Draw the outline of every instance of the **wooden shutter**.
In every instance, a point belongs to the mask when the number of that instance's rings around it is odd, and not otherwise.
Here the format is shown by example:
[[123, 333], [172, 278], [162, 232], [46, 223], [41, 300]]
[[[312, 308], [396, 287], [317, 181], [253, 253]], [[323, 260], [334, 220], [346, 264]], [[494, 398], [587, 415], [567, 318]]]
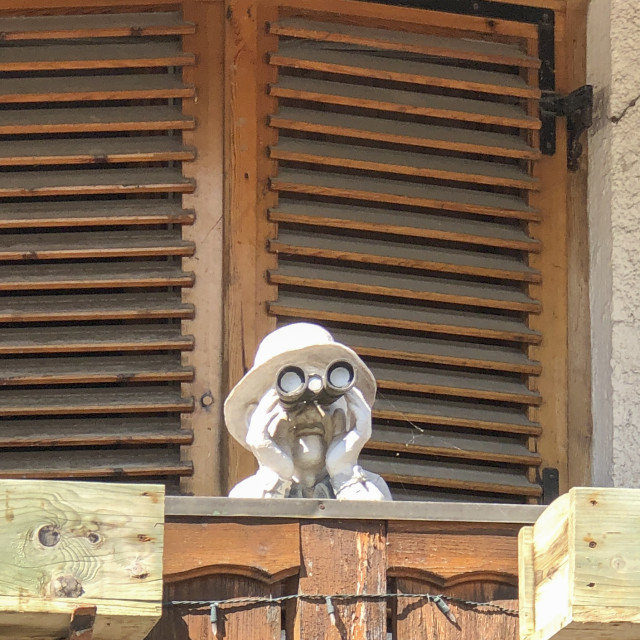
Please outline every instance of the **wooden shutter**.
[[192, 432], [181, 428], [180, 413], [192, 411], [193, 400], [181, 392], [181, 383], [192, 380], [193, 368], [182, 364], [181, 353], [193, 349], [194, 339], [182, 330], [181, 322], [194, 316], [194, 304], [183, 302], [180, 291], [193, 285], [195, 275], [182, 267], [183, 258], [194, 255], [195, 244], [183, 237], [182, 228], [194, 222], [194, 211], [182, 206], [182, 195], [194, 192], [194, 181], [183, 175], [182, 166], [195, 158], [196, 149], [183, 143], [182, 132], [194, 129], [195, 119], [183, 110], [181, 101], [194, 99], [194, 86], [183, 80], [182, 70], [193, 66], [195, 55], [182, 47], [182, 36], [194, 33], [195, 26], [174, 9], [129, 9], [123, 14], [1, 16], [0, 21], [0, 274], [0, 385], [0, 477], [147, 478], [163, 481], [175, 489], [178, 478], [191, 473], [191, 464], [180, 459], [180, 446], [191, 443]]
[[[248, 148], [256, 158], [232, 158], [237, 185], [231, 189], [232, 239], [240, 238], [252, 214], [256, 276], [237, 297], [231, 312], [245, 317], [253, 296], [263, 301], [254, 330], [244, 325], [234, 334], [250, 345], [243, 353], [246, 364], [259, 337], [274, 326], [304, 319], [321, 323], [362, 355], [378, 379], [379, 391], [374, 411], [374, 434], [362, 458], [364, 466], [385, 476], [397, 499], [475, 499], [511, 502], [534, 501], [540, 496], [538, 438], [560, 439], [564, 423], [554, 399], [539, 392], [563, 383], [566, 335], [561, 301], [566, 281], [563, 269], [564, 203], [551, 199], [551, 187], [566, 178], [562, 157], [544, 165], [539, 147], [538, 28], [533, 24], [339, 0], [321, 4], [303, 1], [261, 3], [253, 19], [255, 32], [239, 26], [243, 3], [237, 2], [232, 53], [236, 99], [230, 103], [235, 124], [254, 115], [258, 132], [234, 126], [231, 149]], [[237, 277], [241, 280], [251, 248], [237, 246]], [[538, 408], [544, 403], [550, 419], [543, 425]], [[255, 193], [244, 187], [255, 177]]]

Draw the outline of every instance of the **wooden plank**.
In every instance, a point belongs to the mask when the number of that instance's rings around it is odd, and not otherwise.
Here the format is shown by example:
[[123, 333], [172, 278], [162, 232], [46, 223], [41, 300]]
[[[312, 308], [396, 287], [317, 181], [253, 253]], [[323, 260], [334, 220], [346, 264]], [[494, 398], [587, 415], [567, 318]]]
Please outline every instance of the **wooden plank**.
[[86, 76], [71, 76], [63, 78], [42, 77], [38, 78], [5, 78], [0, 86], [0, 104], [67, 102], [88, 100], [97, 101], [151, 99], [188, 98], [193, 96], [195, 88], [183, 84], [179, 76], [164, 74], [154, 74], [147, 73], [138, 75]]
[[445, 119], [535, 130], [540, 129], [540, 121], [514, 105], [463, 98], [426, 94], [419, 92], [343, 83], [292, 76], [281, 76], [276, 84], [270, 85], [270, 94], [275, 97], [376, 110], [394, 113], [403, 113]]
[[307, 230], [296, 230], [280, 227], [277, 238], [269, 241], [269, 249], [279, 254], [332, 259], [426, 270], [465, 275], [529, 282], [539, 282], [540, 278], [539, 273], [524, 263], [520, 258], [500, 254], [496, 252], [488, 253], [463, 249], [436, 246], [426, 243], [396, 241], [383, 237], [368, 237], [348, 236]]
[[0, 18], [0, 30], [4, 35], [3, 40], [8, 41], [47, 39], [45, 40], [85, 38], [143, 36], [181, 35], [195, 32], [195, 25], [183, 20], [178, 12], [161, 12], [127, 13], [90, 15], [13, 16]]
[[272, 53], [268, 61], [276, 66], [375, 79], [411, 84], [485, 93], [496, 95], [538, 99], [541, 94], [537, 87], [530, 87], [520, 76], [474, 68], [470, 69], [452, 65], [436, 64], [387, 55], [375, 51], [370, 54], [362, 53], [362, 49], [355, 46], [293, 41], [280, 42], [277, 53]]
[[5, 172], [0, 174], [0, 196], [5, 197], [56, 196], [171, 192], [178, 193], [190, 193], [195, 187], [192, 181], [183, 177], [179, 170], [167, 168], [146, 168], [142, 169], [102, 169], [79, 171]]
[[524, 472], [518, 472], [507, 468], [497, 467], [492, 468], [468, 465], [450, 462], [444, 463], [422, 460], [381, 457], [375, 457], [368, 453], [361, 456], [362, 467], [381, 475], [389, 482], [396, 482], [461, 490], [536, 497], [541, 495], [541, 486], [529, 482]]
[[530, 452], [524, 442], [509, 438], [492, 435], [450, 433], [445, 431], [419, 429], [413, 426], [403, 426], [374, 423], [372, 438], [365, 445], [366, 450], [394, 451], [400, 453], [435, 456], [466, 460], [478, 460], [503, 464], [539, 466], [542, 461], [539, 455]]
[[0, 446], [16, 448], [86, 446], [139, 445], [156, 445], [165, 444], [188, 445], [193, 441], [193, 433], [181, 428], [178, 417], [155, 416], [153, 420], [127, 417], [112, 418], [108, 417], [76, 419], [3, 419], [0, 435]]
[[282, 36], [312, 40], [362, 46], [385, 50], [472, 61], [538, 69], [541, 61], [529, 55], [516, 45], [479, 40], [451, 38], [422, 34], [333, 22], [324, 22], [311, 19], [295, 17], [286, 17], [269, 26], [270, 32]]
[[191, 463], [179, 461], [179, 448], [171, 450], [163, 447], [153, 450], [148, 448], [140, 449], [120, 449], [114, 450], [102, 449], [98, 456], [94, 451], [68, 450], [57, 453], [53, 451], [23, 452], [4, 452], [0, 458], [0, 478], [11, 479], [39, 478], [44, 479], [99, 478], [118, 478], [168, 475], [189, 475], [192, 471]]
[[311, 164], [333, 167], [340, 167], [394, 174], [498, 186], [510, 188], [535, 190], [539, 188], [537, 181], [519, 168], [513, 165], [428, 154], [386, 149], [368, 146], [359, 146], [312, 140], [287, 138], [281, 135], [277, 145], [270, 150], [271, 157], [278, 160]]
[[179, 43], [171, 41], [145, 41], [129, 43], [106, 43], [86, 44], [76, 43], [68, 45], [29, 46], [15, 45], [3, 48], [3, 54], [0, 60], [0, 72], [29, 72], [66, 70], [115, 69], [182, 66], [194, 63], [194, 55], [183, 52]]
[[[483, 283], [480, 289], [477, 284], [463, 280], [447, 279], [420, 275], [353, 267], [333, 264], [307, 263], [281, 260], [278, 270], [274, 272], [269, 272], [269, 280], [276, 284], [337, 291], [345, 291], [372, 295], [468, 305], [476, 307], [497, 308], [517, 311], [536, 312], [540, 310], [539, 304], [527, 297], [520, 288], [487, 284]], [[0, 267], [0, 284], [2, 271]]]
[[96, 199], [79, 202], [53, 202], [3, 203], [0, 207], [0, 229], [35, 229], [63, 227], [109, 226], [163, 224], [192, 224], [195, 216], [192, 209], [183, 209], [179, 201], [151, 199], [147, 200], [138, 198], [130, 200], [109, 200], [103, 201]]
[[373, 417], [388, 420], [397, 420], [402, 422], [460, 427], [481, 430], [495, 431], [517, 434], [539, 435], [541, 429], [539, 425], [529, 420], [525, 412], [519, 407], [496, 404], [488, 404], [476, 402], [466, 402], [452, 398], [419, 397], [385, 391], [377, 397], [373, 410]]
[[150, 162], [189, 161], [195, 158], [195, 148], [184, 146], [180, 137], [167, 135], [159, 136], [144, 136], [104, 138], [27, 140], [22, 142], [18, 147], [12, 140], [0, 142], [0, 166], [32, 166], [64, 164], [69, 165]]
[[[530, 147], [522, 137], [503, 133], [428, 124], [421, 122], [385, 118], [378, 115], [374, 117], [341, 113], [339, 115], [331, 111], [281, 106], [277, 113], [269, 117], [270, 126], [280, 129], [307, 132], [331, 136], [347, 137], [420, 147], [489, 155], [500, 157], [534, 160], [539, 159], [540, 153], [537, 149]], [[2, 120], [0, 113], [0, 132]]]
[[104, 352], [109, 351], [158, 351], [191, 350], [194, 346], [194, 338], [190, 335], [181, 335], [180, 324], [163, 324], [100, 325], [86, 326], [82, 325], [41, 327], [34, 331], [32, 328], [4, 328], [0, 334], [0, 354], [5, 355], [60, 353]]
[[58, 389], [41, 389], [36, 396], [31, 392], [23, 390], [4, 390], [0, 396], [0, 417], [23, 416], [76, 415], [122, 413], [154, 413], [188, 411], [192, 410], [193, 402], [192, 398], [183, 398], [177, 386], [154, 387], [146, 384], [144, 388], [125, 387], [117, 388], [83, 388], [67, 387], [62, 395]]
[[[373, 594], [386, 592], [386, 523], [359, 521], [355, 523], [340, 521], [317, 522], [301, 521], [300, 526], [300, 545], [302, 566], [299, 581], [299, 593], [314, 595], [336, 593]], [[386, 603], [382, 600], [356, 600], [352, 602], [334, 601], [336, 626], [331, 624], [324, 602], [301, 600], [297, 601], [293, 638], [299, 640], [310, 638], [349, 638], [355, 640], [386, 640]]]
[[519, 377], [465, 370], [450, 370], [412, 364], [374, 363], [370, 362], [369, 366], [376, 378], [379, 388], [395, 390], [458, 396], [465, 398], [474, 398], [507, 402], [531, 404], [540, 404], [542, 398], [535, 392], [529, 390]]
[[53, 290], [57, 289], [155, 287], [182, 286], [186, 287], [193, 286], [194, 274], [183, 272], [178, 265], [160, 262], [137, 262], [127, 261], [114, 263], [110, 262], [84, 264], [79, 269], [77, 263], [49, 264], [37, 264], [21, 265], [18, 269], [14, 266], [0, 266], [0, 291]]
[[[234, 572], [264, 583], [273, 584], [286, 578], [298, 575], [300, 564], [300, 526], [298, 522], [278, 522], [243, 520], [242, 522], [188, 523], [169, 522], [165, 526], [165, 549], [163, 575], [164, 583], [172, 583], [203, 576], [229, 573], [229, 568], [234, 566]], [[213, 535], [216, 541], [215, 545], [210, 544]], [[184, 540], [190, 540], [186, 546]]]
[[540, 334], [527, 328], [523, 323], [502, 316], [465, 311], [435, 310], [402, 303], [390, 303], [377, 300], [373, 302], [304, 293], [290, 294], [281, 292], [277, 301], [270, 304], [269, 308], [271, 313], [290, 317], [305, 317], [317, 320], [329, 320], [353, 324], [377, 326], [479, 337], [537, 344], [541, 338]]
[[42, 385], [59, 384], [94, 384], [150, 382], [189, 381], [193, 376], [193, 368], [181, 365], [179, 352], [166, 355], [151, 355], [101, 356], [30, 358], [3, 358], [0, 364], [0, 386]]
[[130, 106], [88, 108], [22, 109], [7, 109], [0, 111], [0, 134], [5, 135], [16, 134], [21, 135], [34, 134], [145, 131], [162, 131], [194, 129], [195, 125], [194, 119], [182, 113], [178, 108], [168, 105], [149, 105], [144, 107]]
[[420, 237], [453, 242], [536, 252], [540, 251], [540, 242], [529, 236], [518, 222], [512, 223], [503, 221], [477, 220], [469, 220], [452, 215], [440, 214], [436, 215], [408, 210], [385, 209], [364, 205], [356, 206], [349, 204], [321, 203], [299, 201], [281, 197], [278, 206], [269, 209], [269, 218], [275, 222], [287, 222], [318, 227], [361, 230], [416, 238]]
[[140, 320], [154, 318], [188, 318], [194, 314], [194, 305], [182, 303], [180, 297], [172, 293], [103, 294], [54, 295], [46, 296], [7, 296], [0, 299], [0, 321], [12, 322], [83, 321], [95, 321], [115, 319], [121, 320], [128, 319]]
[[122, 232], [111, 231], [107, 232], [97, 231], [65, 233], [31, 234], [6, 234], [0, 237], [0, 259], [10, 261], [33, 260], [46, 260], [88, 258], [172, 256], [181, 256], [192, 255], [195, 250], [194, 242], [182, 240], [179, 231], [160, 231], [127, 230]]
[[457, 212], [534, 221], [538, 220], [537, 210], [528, 206], [518, 197], [485, 191], [477, 191], [405, 181], [313, 171], [281, 168], [277, 176], [270, 179], [271, 188], [279, 192], [308, 194], [321, 196], [346, 198], [371, 202], [376, 204], [384, 203], [441, 209]]
[[500, 371], [509, 371], [538, 375], [541, 369], [540, 364], [529, 360], [521, 348], [504, 345], [495, 345], [455, 340], [445, 340], [409, 334], [405, 335], [374, 330], [369, 332], [342, 328], [331, 328], [331, 332], [336, 340], [351, 347], [361, 356], [381, 359], [398, 360], [462, 366]]

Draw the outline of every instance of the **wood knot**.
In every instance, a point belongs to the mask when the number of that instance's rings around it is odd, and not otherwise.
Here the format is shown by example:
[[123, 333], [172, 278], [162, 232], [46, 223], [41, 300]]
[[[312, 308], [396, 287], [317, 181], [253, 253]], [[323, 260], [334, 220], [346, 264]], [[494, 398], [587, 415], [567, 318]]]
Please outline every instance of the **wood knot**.
[[148, 577], [148, 571], [144, 565], [140, 561], [135, 561], [127, 567], [131, 578], [134, 579], [138, 579], [142, 580]]
[[57, 598], [76, 598], [81, 596], [84, 592], [82, 585], [73, 575], [64, 575], [56, 578], [52, 581], [50, 586], [52, 595]]
[[61, 535], [56, 525], [49, 524], [41, 527], [38, 531], [38, 539], [41, 544], [46, 547], [52, 547], [58, 544], [60, 540]]

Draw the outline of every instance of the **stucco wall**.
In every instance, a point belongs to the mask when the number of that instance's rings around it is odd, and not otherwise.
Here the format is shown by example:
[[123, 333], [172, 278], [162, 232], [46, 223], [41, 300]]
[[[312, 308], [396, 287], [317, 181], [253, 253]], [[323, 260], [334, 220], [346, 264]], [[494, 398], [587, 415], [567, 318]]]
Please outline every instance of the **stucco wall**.
[[594, 483], [599, 485], [640, 486], [640, 99], [640, 2], [636, 0], [591, 0], [588, 37], [588, 81], [595, 86], [596, 103], [595, 124], [590, 136], [589, 185], [589, 211], [591, 258], [591, 300], [593, 365]]

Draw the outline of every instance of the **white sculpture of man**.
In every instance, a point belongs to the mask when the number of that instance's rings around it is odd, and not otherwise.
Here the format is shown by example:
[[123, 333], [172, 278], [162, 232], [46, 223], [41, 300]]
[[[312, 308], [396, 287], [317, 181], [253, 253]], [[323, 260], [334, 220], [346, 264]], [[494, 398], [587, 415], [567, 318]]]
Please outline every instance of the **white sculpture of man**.
[[364, 470], [358, 464], [358, 457], [364, 445], [371, 435], [371, 411], [376, 391], [375, 377], [353, 350], [334, 341], [330, 333], [318, 325], [307, 323], [296, 323], [278, 329], [266, 336], [258, 348], [253, 367], [233, 389], [226, 400], [224, 409], [227, 428], [233, 437], [256, 456], [260, 468], [255, 474], [237, 484], [230, 492], [230, 497], [251, 498], [278, 498], [291, 497], [369, 500], [392, 500], [387, 485], [380, 476]]

